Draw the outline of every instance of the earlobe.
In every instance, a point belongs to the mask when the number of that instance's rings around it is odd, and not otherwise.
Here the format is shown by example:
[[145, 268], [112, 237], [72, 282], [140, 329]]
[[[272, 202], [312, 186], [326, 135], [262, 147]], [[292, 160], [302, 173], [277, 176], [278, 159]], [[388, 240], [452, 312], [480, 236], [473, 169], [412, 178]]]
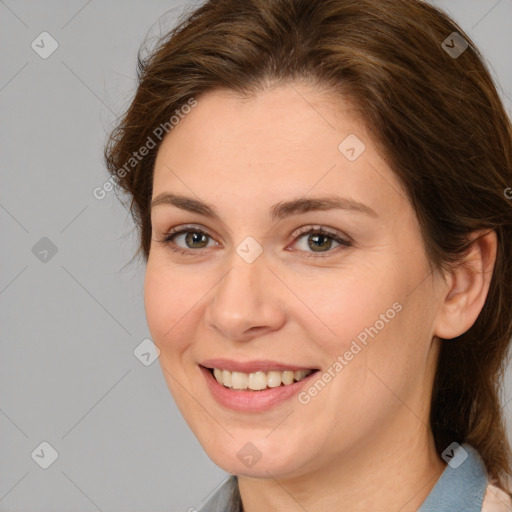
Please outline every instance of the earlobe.
[[471, 328], [483, 308], [489, 289], [497, 253], [497, 236], [495, 231], [482, 230], [471, 233], [472, 244], [462, 262], [450, 272], [447, 281], [448, 287], [442, 298], [434, 332], [435, 336], [445, 339], [451, 339], [461, 335]]

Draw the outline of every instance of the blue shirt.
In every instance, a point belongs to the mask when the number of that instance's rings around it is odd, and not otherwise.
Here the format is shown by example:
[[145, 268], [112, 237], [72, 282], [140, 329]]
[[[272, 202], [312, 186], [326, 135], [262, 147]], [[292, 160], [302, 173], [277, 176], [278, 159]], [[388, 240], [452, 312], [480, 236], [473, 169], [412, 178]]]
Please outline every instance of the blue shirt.
[[[481, 512], [484, 497], [488, 483], [486, 468], [481, 458], [476, 450], [466, 443], [464, 443], [453, 450], [448, 464], [428, 496], [418, 510], [418, 512]], [[230, 475], [222, 485], [199, 510], [199, 512], [239, 512], [241, 503], [236, 476]]]

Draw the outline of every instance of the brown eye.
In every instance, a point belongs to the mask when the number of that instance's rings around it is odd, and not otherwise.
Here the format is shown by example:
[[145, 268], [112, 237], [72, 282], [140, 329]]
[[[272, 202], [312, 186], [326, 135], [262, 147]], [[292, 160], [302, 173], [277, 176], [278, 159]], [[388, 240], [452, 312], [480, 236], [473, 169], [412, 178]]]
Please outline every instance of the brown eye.
[[[209, 234], [193, 226], [180, 226], [169, 230], [158, 242], [168, 247], [177, 252], [184, 254], [188, 254], [198, 250], [206, 248], [211, 237]], [[178, 243], [176, 241], [182, 239], [182, 242]]]
[[166, 241], [171, 241], [175, 239], [179, 236], [184, 235], [184, 240], [187, 248], [194, 249], [199, 248], [203, 248], [207, 245], [208, 241], [209, 235], [202, 232], [196, 231], [180, 231], [167, 238], [166, 237]]
[[303, 238], [306, 238], [306, 247], [299, 250], [306, 252], [313, 252], [305, 257], [321, 257], [314, 253], [329, 253], [333, 245], [333, 241], [339, 245], [337, 246], [344, 246], [349, 247], [353, 244], [348, 240], [343, 238], [336, 233], [333, 233], [321, 227], [316, 228], [312, 227], [298, 235], [295, 243]]
[[[327, 249], [331, 248], [333, 240], [330, 236], [323, 234], [312, 234], [308, 236], [308, 246], [314, 251], [319, 253], [318, 249]], [[324, 251], [319, 251], [322, 252]]]

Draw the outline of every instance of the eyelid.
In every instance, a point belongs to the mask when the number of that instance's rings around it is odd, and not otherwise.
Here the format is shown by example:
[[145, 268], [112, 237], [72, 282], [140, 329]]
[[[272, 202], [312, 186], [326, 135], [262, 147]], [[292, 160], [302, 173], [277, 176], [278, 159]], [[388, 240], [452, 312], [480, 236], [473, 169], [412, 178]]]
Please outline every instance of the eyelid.
[[312, 224], [299, 228], [295, 231], [291, 235], [294, 240], [298, 237], [304, 234], [308, 233], [312, 231], [320, 231], [324, 234], [344, 239], [347, 242], [353, 243], [352, 239], [347, 235], [337, 230], [330, 228], [324, 226], [320, 224]]
[[200, 232], [211, 236], [207, 229], [202, 227], [201, 225], [193, 224], [184, 224], [175, 226], [164, 233], [163, 236], [167, 237], [171, 235], [180, 233], [184, 231], [189, 231]]

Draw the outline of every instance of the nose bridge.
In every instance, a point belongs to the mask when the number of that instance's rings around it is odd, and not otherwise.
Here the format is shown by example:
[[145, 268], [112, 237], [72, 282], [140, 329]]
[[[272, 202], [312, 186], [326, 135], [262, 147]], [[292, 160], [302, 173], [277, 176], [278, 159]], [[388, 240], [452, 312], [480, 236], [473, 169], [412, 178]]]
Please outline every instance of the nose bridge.
[[264, 258], [260, 256], [255, 260], [250, 263], [246, 261], [235, 251], [230, 260], [230, 269], [218, 285], [215, 295], [215, 303], [223, 308], [226, 313], [240, 311], [246, 318], [250, 311], [254, 311], [262, 301], [267, 300], [261, 295], [262, 291], [257, 283], [262, 283], [264, 278], [262, 274], [266, 271]]
[[275, 329], [282, 320], [282, 314], [275, 300], [275, 287], [265, 285], [272, 274], [266, 267], [266, 259], [261, 251], [255, 256], [256, 247], [252, 241], [244, 241], [233, 252], [230, 262], [230, 268], [215, 288], [213, 299], [209, 302], [207, 315], [209, 325], [217, 329], [227, 337], [240, 338], [253, 327]]
[[241, 307], [244, 298], [246, 302], [251, 302], [255, 303], [260, 301], [259, 295], [261, 291], [258, 285], [265, 278], [264, 274], [268, 271], [266, 267], [266, 256], [264, 253], [263, 247], [253, 236], [247, 236], [235, 247], [229, 260], [230, 267], [230, 271], [222, 280], [219, 284], [218, 290], [218, 294], [222, 295], [222, 299], [232, 300], [231, 298], [241, 301]]

